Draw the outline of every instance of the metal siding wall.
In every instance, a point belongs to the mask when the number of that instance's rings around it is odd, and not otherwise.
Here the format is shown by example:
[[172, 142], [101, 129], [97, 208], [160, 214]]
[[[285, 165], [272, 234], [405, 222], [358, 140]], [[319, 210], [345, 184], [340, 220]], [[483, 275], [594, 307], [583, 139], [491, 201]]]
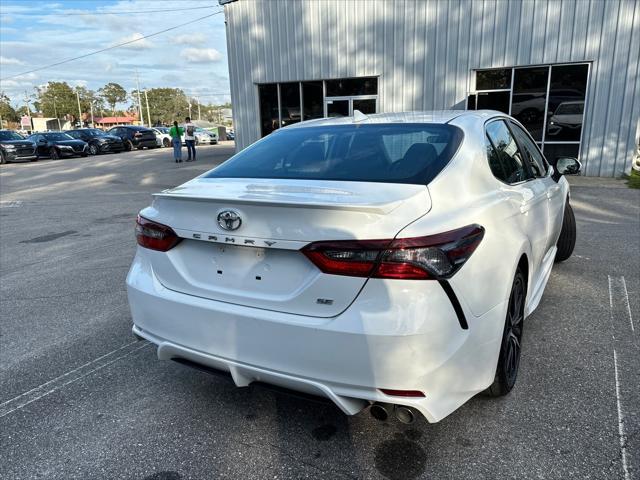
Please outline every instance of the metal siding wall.
[[585, 116], [581, 155], [587, 175], [617, 176], [630, 167], [640, 106], [640, 0], [634, 0], [348, 0], [240, 0], [226, 5], [228, 55], [238, 148], [244, 148], [260, 137], [257, 83], [308, 80], [360, 76], [379, 75], [379, 110], [392, 111], [464, 108], [472, 69], [544, 63], [592, 61]]

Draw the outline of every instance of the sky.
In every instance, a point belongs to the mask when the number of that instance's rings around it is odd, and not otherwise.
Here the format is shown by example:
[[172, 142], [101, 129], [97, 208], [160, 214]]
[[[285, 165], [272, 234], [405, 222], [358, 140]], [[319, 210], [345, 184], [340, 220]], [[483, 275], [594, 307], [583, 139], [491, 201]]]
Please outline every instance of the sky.
[[[224, 18], [222, 13], [170, 31], [92, 56], [61, 65], [12, 78], [6, 78], [50, 64], [151, 34], [223, 10], [216, 0], [0, 0], [0, 90], [9, 96], [13, 105], [22, 105], [25, 91], [32, 95], [34, 88], [50, 81], [65, 81], [73, 86], [81, 85], [95, 90], [109, 82], [119, 83], [129, 92], [136, 88], [136, 69], [139, 75], [140, 88], [169, 87], [183, 89], [187, 95], [198, 97], [202, 104], [218, 104], [230, 101]], [[121, 12], [137, 12], [150, 10], [172, 10], [163, 12], [111, 14]]]

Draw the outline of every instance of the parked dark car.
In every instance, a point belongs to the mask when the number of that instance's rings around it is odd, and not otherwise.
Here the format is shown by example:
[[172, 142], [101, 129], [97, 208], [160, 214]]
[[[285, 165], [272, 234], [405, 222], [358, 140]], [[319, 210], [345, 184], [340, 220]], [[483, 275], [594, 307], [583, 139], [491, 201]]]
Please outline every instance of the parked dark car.
[[151, 129], [145, 127], [128, 125], [126, 126], [117, 126], [112, 128], [107, 131], [108, 134], [117, 136], [123, 140], [125, 151], [129, 151], [134, 148], [141, 149], [145, 147], [150, 148], [154, 148], [158, 147], [155, 132]]
[[34, 142], [24, 139], [22, 136], [15, 132], [10, 130], [0, 130], [0, 164], [18, 161], [36, 161], [38, 158], [36, 150], [36, 146]]
[[47, 156], [53, 159], [57, 159], [69, 156], [80, 156], [84, 157], [88, 156], [88, 144], [81, 140], [77, 140], [63, 132], [45, 132], [31, 135], [28, 139], [35, 143], [37, 147], [37, 153], [39, 157]]
[[121, 138], [117, 136], [109, 134], [97, 128], [83, 128], [79, 129], [66, 131], [67, 134], [76, 139], [84, 141], [88, 143], [88, 153], [91, 155], [96, 155], [100, 153], [111, 153], [120, 152], [125, 149], [124, 144]]

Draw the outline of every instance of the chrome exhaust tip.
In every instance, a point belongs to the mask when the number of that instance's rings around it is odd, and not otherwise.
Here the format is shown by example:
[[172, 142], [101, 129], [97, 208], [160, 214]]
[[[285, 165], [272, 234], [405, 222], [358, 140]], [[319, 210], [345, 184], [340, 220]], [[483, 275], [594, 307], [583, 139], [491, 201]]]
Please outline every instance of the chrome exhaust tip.
[[404, 424], [411, 424], [415, 421], [415, 416], [412, 409], [408, 407], [404, 406], [396, 405], [394, 408], [394, 414], [397, 420]]
[[382, 404], [378, 403], [374, 403], [370, 408], [370, 413], [373, 418], [380, 421], [386, 421], [389, 415], [386, 407]]

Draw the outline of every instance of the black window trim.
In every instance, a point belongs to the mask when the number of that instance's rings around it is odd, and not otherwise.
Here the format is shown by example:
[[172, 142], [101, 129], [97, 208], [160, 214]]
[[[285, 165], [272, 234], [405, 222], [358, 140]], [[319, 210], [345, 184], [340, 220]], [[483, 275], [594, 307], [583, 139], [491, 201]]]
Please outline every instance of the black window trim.
[[[494, 116], [484, 122], [484, 134], [491, 144], [494, 150], [499, 154], [497, 149], [493, 141], [487, 132], [487, 126], [491, 123], [502, 120], [513, 137], [516, 144], [519, 149], [522, 150], [522, 148], [516, 137], [513, 133], [509, 126], [510, 117], [506, 116]], [[503, 184], [511, 186], [517, 186], [541, 177], [536, 177], [531, 170], [527, 160], [523, 157], [522, 157], [524, 168], [528, 176], [526, 179], [519, 182], [512, 183], [508, 183], [497, 177], [493, 176]]]
[[525, 165], [526, 163], [529, 171], [533, 176], [533, 179], [546, 178], [551, 176], [551, 166], [544, 155], [539, 147], [526, 128], [518, 122], [513, 117], [508, 117], [507, 126], [514, 138], [518, 147], [522, 150], [524, 150], [524, 147], [518, 139], [513, 133], [512, 125], [519, 127], [526, 135], [531, 141], [542, 157], [544, 162], [546, 165], [546, 170], [545, 175], [539, 177], [535, 176], [534, 172], [529, 164], [529, 160], [525, 158]]

